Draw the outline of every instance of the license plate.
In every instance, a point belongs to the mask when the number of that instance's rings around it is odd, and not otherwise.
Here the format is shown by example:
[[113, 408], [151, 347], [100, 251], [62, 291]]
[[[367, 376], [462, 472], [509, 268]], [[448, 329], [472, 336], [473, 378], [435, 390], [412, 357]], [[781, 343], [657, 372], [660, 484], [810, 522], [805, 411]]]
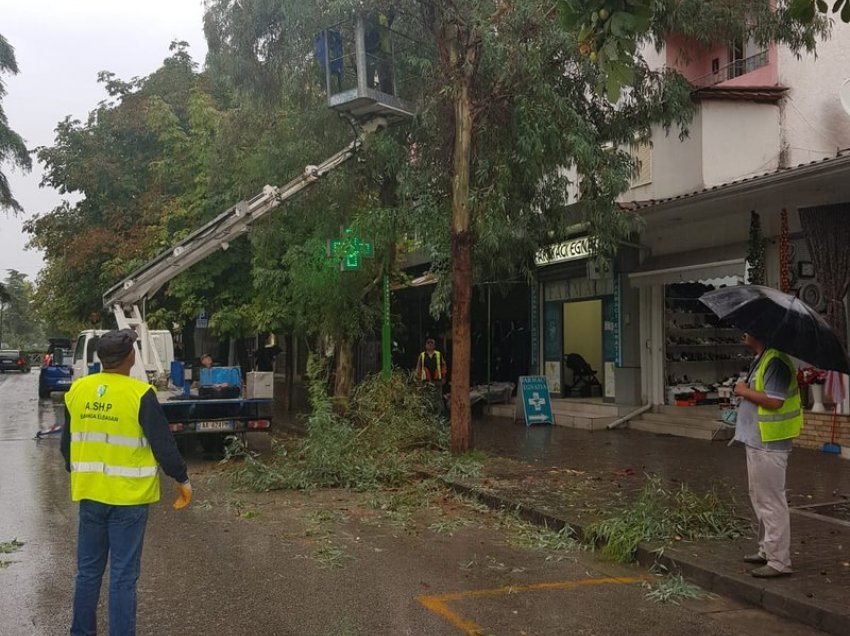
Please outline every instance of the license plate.
[[232, 422], [228, 421], [209, 421], [205, 422], [197, 422], [195, 429], [198, 432], [223, 431], [232, 431], [234, 427]]

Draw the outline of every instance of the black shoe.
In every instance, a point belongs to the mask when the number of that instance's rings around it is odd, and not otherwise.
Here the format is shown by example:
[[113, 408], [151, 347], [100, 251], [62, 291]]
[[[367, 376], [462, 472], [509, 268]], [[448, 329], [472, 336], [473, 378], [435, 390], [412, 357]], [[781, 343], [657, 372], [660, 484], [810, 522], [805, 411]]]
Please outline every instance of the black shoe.
[[767, 561], [765, 557], [758, 553], [753, 554], [745, 555], [742, 560], [746, 563], [761, 565], [766, 565]]

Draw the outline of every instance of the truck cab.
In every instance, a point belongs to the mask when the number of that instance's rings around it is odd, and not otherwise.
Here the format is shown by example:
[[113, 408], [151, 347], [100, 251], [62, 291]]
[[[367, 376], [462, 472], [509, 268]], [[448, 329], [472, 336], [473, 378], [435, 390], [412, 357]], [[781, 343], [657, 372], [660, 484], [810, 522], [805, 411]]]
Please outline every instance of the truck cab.
[[[78, 378], [100, 370], [100, 361], [96, 354], [97, 345], [101, 336], [108, 330], [89, 329], [81, 332], [77, 339], [73, 356], [73, 377]], [[168, 330], [150, 330], [150, 339], [164, 367], [168, 369], [174, 358], [174, 351], [172, 335]], [[156, 370], [152, 363], [145, 363], [150, 357], [145, 352], [140, 350], [141, 356], [137, 355], [137, 363], [133, 371], [133, 376], [144, 381], [148, 381], [147, 374]], [[141, 350], [142, 341], [138, 339], [137, 344]]]

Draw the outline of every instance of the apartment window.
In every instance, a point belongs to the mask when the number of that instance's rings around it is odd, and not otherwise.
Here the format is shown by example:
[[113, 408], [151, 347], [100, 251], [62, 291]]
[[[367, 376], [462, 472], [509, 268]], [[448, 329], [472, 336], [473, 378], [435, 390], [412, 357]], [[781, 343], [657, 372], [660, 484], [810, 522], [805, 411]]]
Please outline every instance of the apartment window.
[[631, 155], [637, 166], [637, 174], [632, 178], [631, 186], [636, 187], [649, 184], [652, 180], [652, 147], [650, 142], [644, 142], [636, 141], [631, 145], [630, 150]]
[[767, 50], [763, 47], [759, 46], [753, 39], [746, 41], [737, 41], [732, 43], [729, 48], [728, 79], [736, 78], [750, 72], [767, 65], [768, 61]]

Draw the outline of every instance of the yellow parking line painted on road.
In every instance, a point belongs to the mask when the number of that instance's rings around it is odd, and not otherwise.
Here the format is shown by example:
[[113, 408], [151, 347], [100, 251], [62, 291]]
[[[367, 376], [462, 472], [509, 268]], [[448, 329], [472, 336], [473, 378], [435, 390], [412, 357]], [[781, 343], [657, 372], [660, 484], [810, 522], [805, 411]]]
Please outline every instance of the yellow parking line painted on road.
[[570, 581], [540, 583], [522, 586], [508, 586], [497, 588], [421, 596], [417, 597], [417, 601], [429, 610], [449, 621], [453, 625], [470, 636], [475, 636], [483, 633], [484, 629], [471, 621], [466, 620], [450, 609], [447, 604], [449, 602], [474, 598], [481, 598], [545, 590], [568, 590], [583, 587], [610, 585], [627, 585], [652, 580], [648, 575], [638, 577], [611, 577]]

